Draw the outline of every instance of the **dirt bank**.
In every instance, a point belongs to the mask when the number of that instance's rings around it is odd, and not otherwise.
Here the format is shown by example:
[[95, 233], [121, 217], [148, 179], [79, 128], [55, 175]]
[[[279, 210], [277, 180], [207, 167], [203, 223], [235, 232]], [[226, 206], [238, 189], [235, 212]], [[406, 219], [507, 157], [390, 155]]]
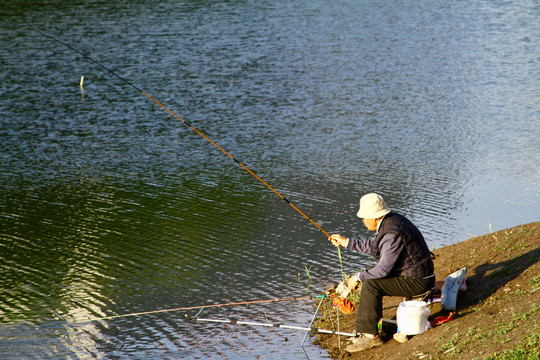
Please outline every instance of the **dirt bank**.
[[[467, 267], [467, 279], [468, 291], [458, 299], [456, 318], [452, 321], [437, 326], [420, 335], [413, 336], [408, 342], [401, 344], [390, 338], [382, 346], [359, 353], [350, 354], [344, 351], [348, 343], [345, 338], [341, 336], [341, 352], [338, 347], [337, 335], [318, 335], [313, 340], [327, 351], [333, 358], [346, 359], [389, 359], [540, 359], [540, 266], [538, 261], [540, 256], [540, 222], [535, 222], [477, 237], [433, 251], [436, 256], [434, 261], [437, 280], [444, 280], [445, 276], [463, 267]], [[384, 318], [395, 319], [396, 310], [401, 298], [390, 297], [383, 299]], [[340, 314], [340, 327], [342, 331], [354, 332], [354, 323], [356, 312], [349, 315]], [[448, 312], [441, 311], [439, 304], [432, 305], [430, 319]], [[327, 328], [329, 323], [325, 313], [319, 320], [318, 326]]]

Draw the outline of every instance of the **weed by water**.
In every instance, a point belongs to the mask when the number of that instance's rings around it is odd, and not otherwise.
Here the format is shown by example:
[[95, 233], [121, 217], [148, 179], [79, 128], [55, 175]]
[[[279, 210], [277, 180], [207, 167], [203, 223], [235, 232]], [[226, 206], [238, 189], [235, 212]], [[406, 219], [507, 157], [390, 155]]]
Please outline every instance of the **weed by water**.
[[307, 275], [310, 282], [312, 281], [312, 279], [310, 275], [310, 270], [312, 266], [311, 265], [308, 269], [307, 265], [305, 265], [305, 271]]
[[307, 287], [306, 289], [306, 293], [310, 292], [309, 291], [310, 286], [312, 281], [312, 279], [310, 275], [310, 270], [312, 266], [311, 265], [308, 269], [307, 265], [305, 265], [305, 271], [308, 277], [309, 282]]
[[532, 231], [530, 230], [532, 229], [528, 228], [525, 227], [521, 229], [521, 232], [524, 233], [529, 233]]

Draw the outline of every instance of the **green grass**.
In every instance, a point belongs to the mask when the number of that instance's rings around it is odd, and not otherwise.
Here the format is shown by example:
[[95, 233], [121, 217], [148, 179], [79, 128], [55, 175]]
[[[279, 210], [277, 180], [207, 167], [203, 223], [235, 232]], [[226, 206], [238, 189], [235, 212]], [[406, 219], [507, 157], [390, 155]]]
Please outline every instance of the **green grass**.
[[515, 348], [511, 349], [507, 349], [500, 353], [496, 353], [485, 359], [488, 360], [538, 360], [540, 357], [540, 333], [533, 333], [523, 339]]
[[459, 334], [455, 334], [451, 339], [441, 338], [441, 340], [446, 340], [441, 345], [439, 349], [439, 351], [443, 352], [447, 351], [451, 349], [455, 349], [456, 346], [459, 340], [460, 336]]
[[529, 281], [531, 285], [531, 289], [534, 290], [540, 287], [540, 275], [537, 276]]
[[[471, 326], [464, 335], [456, 334], [451, 338], [440, 337], [441, 344], [438, 350], [440, 354], [434, 358], [438, 359], [445, 359], [453, 355], [456, 355], [468, 348], [476, 342], [493, 341], [504, 343], [511, 341], [503, 335], [515, 330], [519, 330], [520, 324], [527, 320], [534, 314], [540, 310], [540, 306], [535, 305], [528, 311], [523, 311], [512, 315], [504, 322], [499, 322], [492, 328], [486, 331], [482, 331], [476, 326]], [[500, 353], [495, 353], [485, 360], [536, 360], [540, 359], [540, 334], [536, 332], [538, 327], [534, 327], [531, 334], [526, 336], [515, 348], [506, 350]]]

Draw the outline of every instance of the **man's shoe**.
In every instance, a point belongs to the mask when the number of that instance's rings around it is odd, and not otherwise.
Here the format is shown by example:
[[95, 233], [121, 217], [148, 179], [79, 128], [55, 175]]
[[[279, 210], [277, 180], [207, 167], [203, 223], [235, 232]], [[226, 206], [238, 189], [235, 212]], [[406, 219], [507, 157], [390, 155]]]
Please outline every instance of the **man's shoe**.
[[381, 339], [377, 336], [374, 338], [369, 338], [365, 336], [363, 336], [353, 340], [351, 345], [347, 346], [346, 351], [351, 352], [349, 353], [363, 351], [375, 347], [380, 346], [384, 344]]

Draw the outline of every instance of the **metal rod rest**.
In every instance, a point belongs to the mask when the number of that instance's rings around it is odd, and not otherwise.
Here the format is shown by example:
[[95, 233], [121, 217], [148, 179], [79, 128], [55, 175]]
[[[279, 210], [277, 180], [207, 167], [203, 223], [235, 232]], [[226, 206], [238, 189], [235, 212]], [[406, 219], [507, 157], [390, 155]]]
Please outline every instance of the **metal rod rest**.
[[335, 335], [352, 336], [354, 337], [359, 335], [356, 333], [351, 333], [332, 331], [334, 330], [321, 329], [314, 327], [303, 327], [299, 326], [287, 325], [275, 323], [261, 323], [255, 322], [239, 321], [232, 319], [211, 319], [195, 318], [190, 316], [186, 314], [185, 317], [189, 320], [195, 322], [210, 322], [227, 324], [234, 325], [246, 325], [257, 326], [272, 327], [299, 330], [317, 333], [331, 334]]

